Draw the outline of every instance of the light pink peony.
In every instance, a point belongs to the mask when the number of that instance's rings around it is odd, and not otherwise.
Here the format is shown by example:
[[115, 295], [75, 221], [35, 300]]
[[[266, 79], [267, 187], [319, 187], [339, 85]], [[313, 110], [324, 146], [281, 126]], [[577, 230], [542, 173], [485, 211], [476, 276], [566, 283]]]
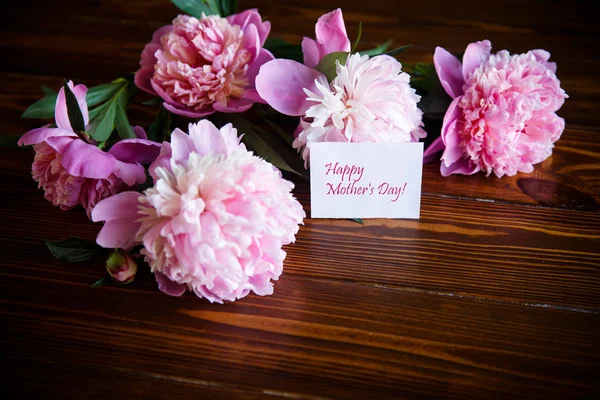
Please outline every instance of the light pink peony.
[[273, 292], [272, 280], [277, 280], [282, 271], [285, 254], [281, 247], [294, 241], [298, 227], [305, 215], [300, 204], [291, 195], [293, 184], [283, 179], [279, 171], [270, 164], [248, 152], [238, 139], [236, 130], [229, 124], [219, 130], [209, 122], [204, 120], [195, 125], [191, 124], [189, 136], [178, 130], [173, 131], [171, 144], [164, 142], [161, 155], [151, 167], [155, 181], [154, 186], [143, 193], [124, 192], [99, 203], [92, 213], [93, 221], [106, 221], [97, 239], [99, 245], [110, 248], [118, 247], [127, 248], [139, 243], [144, 245], [142, 252], [155, 275], [161, 290], [172, 295], [181, 295], [188, 289], [212, 302], [234, 301], [245, 296], [251, 291], [259, 295], [267, 295]]
[[518, 55], [510, 55], [506, 49], [491, 56], [491, 43], [487, 40], [470, 44], [465, 51], [462, 66], [458, 59], [442, 48], [436, 48], [434, 62], [439, 78], [447, 93], [454, 99], [444, 118], [441, 136], [424, 153], [429, 159], [438, 151], [444, 149], [440, 171], [444, 177], [454, 173], [473, 174], [482, 170], [489, 176], [492, 172], [498, 177], [505, 175], [512, 176], [519, 172], [531, 173], [533, 166], [549, 157], [552, 153], [553, 143], [559, 139], [565, 125], [564, 119], [555, 115], [567, 96], [555, 74], [557, 64], [548, 62], [550, 54], [543, 50], [534, 50]]
[[273, 60], [264, 65], [256, 79], [256, 86], [259, 93], [273, 108], [284, 114], [302, 117], [293, 146], [301, 151], [306, 165], [309, 158], [310, 144], [316, 142], [379, 142], [388, 143], [417, 141], [427, 134], [422, 128], [422, 113], [417, 104], [420, 98], [410, 86], [410, 76], [402, 71], [400, 63], [391, 56], [382, 55], [371, 58], [357, 54], [350, 55], [344, 64], [336, 64], [336, 78], [329, 82], [324, 74], [312, 68], [317, 65], [320, 59], [331, 52], [350, 50], [341, 12], [339, 9], [320, 18], [316, 26], [317, 40], [305, 39], [303, 43], [305, 65], [289, 60]]
[[185, 15], [180, 15], [174, 19], [172, 25], [162, 27], [154, 33], [152, 40], [144, 49], [135, 79], [136, 85], [147, 92], [160, 96], [164, 101], [165, 108], [174, 113], [194, 118], [199, 118], [217, 112], [242, 112], [250, 108], [254, 102], [264, 102], [258, 95], [254, 86], [254, 80], [261, 66], [274, 58], [270, 52], [262, 48], [270, 30], [270, 23], [262, 21], [259, 13], [255, 10], [247, 10], [241, 13], [224, 18], [213, 15], [199, 19]]
[[[80, 205], [84, 207], [89, 217], [94, 206], [101, 200], [137, 183], [142, 183], [146, 181], [145, 168], [139, 163], [151, 163], [159, 153], [160, 144], [146, 140], [146, 134], [140, 126], [133, 129], [138, 138], [119, 141], [107, 152], [102, 151], [93, 144], [82, 140], [72, 129], [69, 121], [64, 91], [61, 87], [55, 107], [55, 116], [56, 128], [44, 127], [30, 131], [20, 138], [19, 145], [33, 145], [36, 153], [32, 167], [33, 178], [45, 192], [45, 198], [65, 211]], [[86, 125], [89, 121], [88, 109], [85, 100], [87, 89], [84, 85], [73, 86], [72, 82], [68, 83], [77, 99]]]

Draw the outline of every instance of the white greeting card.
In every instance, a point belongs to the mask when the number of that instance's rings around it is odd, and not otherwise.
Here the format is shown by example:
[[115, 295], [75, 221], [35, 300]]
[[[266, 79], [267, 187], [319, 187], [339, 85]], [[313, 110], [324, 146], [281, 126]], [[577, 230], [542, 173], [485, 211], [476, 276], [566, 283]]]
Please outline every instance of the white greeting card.
[[423, 155], [423, 143], [399, 143], [395, 144], [377, 143], [340, 143], [325, 142], [310, 144], [311, 218], [405, 218], [418, 219], [420, 215], [420, 207]]

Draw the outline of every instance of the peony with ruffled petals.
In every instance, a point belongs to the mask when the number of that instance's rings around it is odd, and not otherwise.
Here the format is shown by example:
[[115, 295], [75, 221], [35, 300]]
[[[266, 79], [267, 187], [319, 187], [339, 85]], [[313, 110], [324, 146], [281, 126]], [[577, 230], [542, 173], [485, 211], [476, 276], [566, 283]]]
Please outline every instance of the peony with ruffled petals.
[[505, 175], [512, 176], [519, 172], [529, 173], [533, 171], [533, 165], [542, 162], [552, 154], [553, 144], [560, 138], [565, 125], [564, 120], [555, 114], [567, 97], [555, 74], [557, 64], [548, 62], [550, 54], [543, 50], [533, 50], [524, 54], [512, 55], [506, 50], [491, 55], [491, 43], [487, 40], [470, 44], [465, 51], [462, 66], [458, 59], [442, 48], [435, 48], [434, 61], [439, 78], [447, 93], [454, 98], [444, 118], [441, 136], [426, 150], [425, 155], [431, 158], [434, 153], [443, 149], [441, 171], [444, 176], [456, 173], [471, 174], [481, 171], [501, 177]]
[[313, 69], [323, 57], [332, 52], [348, 52], [350, 48], [341, 11], [338, 9], [321, 17], [316, 26], [317, 40], [307, 39], [303, 40], [304, 65], [290, 60], [273, 60], [263, 66], [256, 80], [257, 90], [270, 106], [284, 114], [301, 117], [300, 125], [296, 131], [293, 146], [300, 151], [307, 166], [310, 152], [310, 144], [316, 142], [375, 142], [392, 143], [417, 141], [427, 135], [422, 128], [422, 112], [417, 106], [420, 98], [410, 86], [410, 76], [402, 71], [400, 63], [392, 57], [385, 55], [371, 57], [358, 54], [350, 55], [344, 64], [336, 63], [336, 76], [330, 83], [323, 73]]
[[277, 280], [282, 271], [285, 254], [281, 247], [294, 241], [298, 227], [305, 215], [300, 204], [291, 195], [293, 184], [283, 179], [279, 171], [270, 164], [247, 151], [239, 141], [236, 130], [229, 124], [219, 130], [206, 120], [195, 125], [191, 124], [189, 136], [178, 130], [173, 132], [171, 145], [165, 142], [160, 156], [151, 167], [155, 185], [143, 193], [124, 192], [99, 203], [92, 213], [93, 221], [107, 221], [97, 239], [99, 245], [110, 248], [118, 247], [127, 248], [142, 242], [144, 248], [142, 252], [155, 275], [160, 289], [171, 295], [182, 295], [187, 289], [212, 302], [234, 301], [245, 296], [251, 291], [259, 295], [268, 295], [273, 293], [272, 280]]
[[259, 13], [255, 10], [249, 10], [224, 18], [214, 15], [199, 18], [180, 14], [171, 25], [163, 27], [156, 31], [151, 41], [144, 49], [135, 79], [136, 85], [147, 92], [160, 96], [164, 101], [163, 105], [171, 112], [193, 118], [199, 118], [217, 112], [242, 112], [250, 108], [254, 102], [263, 102], [254, 88], [254, 80], [261, 66], [274, 58], [270, 52], [262, 48], [270, 30], [270, 23], [262, 21]]
[[308, 162], [310, 143], [319, 142], [393, 143], [417, 141], [427, 135], [422, 128], [422, 111], [416, 106], [420, 98], [409, 84], [410, 76], [401, 71], [401, 64], [392, 57], [384, 55], [371, 58], [357, 53], [349, 57], [345, 65], [338, 64], [336, 68], [337, 75], [330, 84], [316, 81], [317, 93], [305, 89], [308, 101], [314, 104], [306, 112], [301, 124], [302, 128], [293, 144], [294, 148], [301, 150], [304, 160]]
[[[44, 191], [45, 198], [65, 211], [80, 205], [84, 206], [89, 218], [92, 210], [99, 201], [117, 193], [128, 187], [145, 182], [146, 178], [145, 170], [141, 163], [151, 163], [159, 154], [160, 144], [147, 140], [144, 130], [140, 127], [133, 128], [138, 139], [129, 139], [118, 142], [107, 152], [102, 151], [92, 143], [82, 140], [72, 129], [68, 116], [64, 88], [61, 88], [57, 98], [55, 113], [56, 128], [44, 127], [30, 131], [20, 138], [18, 145], [33, 145], [35, 156], [32, 168], [33, 178]], [[69, 81], [69, 85], [78, 102], [86, 126], [89, 121], [88, 107], [85, 100], [87, 89], [84, 85], [74, 85]]]

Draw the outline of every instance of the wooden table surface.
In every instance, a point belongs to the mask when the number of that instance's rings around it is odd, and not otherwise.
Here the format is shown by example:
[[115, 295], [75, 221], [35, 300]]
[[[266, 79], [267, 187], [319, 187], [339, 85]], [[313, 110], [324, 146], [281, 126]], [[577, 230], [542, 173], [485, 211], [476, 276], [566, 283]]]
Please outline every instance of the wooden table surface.
[[[491, 39], [495, 50], [507, 48], [514, 54], [541, 47], [551, 52], [568, 99], [559, 113], [568, 123], [552, 157], [535, 167], [534, 173], [499, 179], [481, 175], [440, 177], [438, 161], [424, 167], [421, 220], [366, 220], [364, 226], [346, 220], [306, 219], [294, 245], [287, 246], [284, 272], [271, 297], [250, 296], [233, 304], [211, 304], [190, 294], [177, 299], [162, 294], [147, 271], [129, 286], [89, 287], [105, 271], [101, 261], [70, 265], [52, 258], [42, 240], [78, 236], [93, 240], [100, 227], [88, 221], [82, 209], [64, 212], [50, 205], [30, 177], [31, 149], [0, 148], [1, 207], [1, 353], [7, 398], [279, 399], [374, 398], [593, 398], [600, 390], [600, 147], [598, 9], [591, 2], [543, 1], [357, 1], [305, 0], [300, 2], [240, 1], [241, 8], [257, 7], [272, 23], [273, 35], [298, 43], [302, 36], [312, 36], [317, 17], [342, 4], [350, 38], [355, 37], [359, 20], [363, 22], [363, 48], [394, 38], [394, 45], [416, 44], [401, 60], [429, 62], [436, 44], [458, 52], [473, 40]], [[2, 134], [22, 133], [43, 123], [18, 117], [40, 94], [41, 83], [57, 89], [63, 77], [93, 86], [137, 69], [140, 52], [155, 29], [170, 22], [177, 12], [168, 0], [15, 1], [3, 8], [0, 41], [0, 92]], [[155, 109], [134, 106], [133, 117], [147, 126]], [[308, 185], [298, 182], [295, 194], [309, 211]]]

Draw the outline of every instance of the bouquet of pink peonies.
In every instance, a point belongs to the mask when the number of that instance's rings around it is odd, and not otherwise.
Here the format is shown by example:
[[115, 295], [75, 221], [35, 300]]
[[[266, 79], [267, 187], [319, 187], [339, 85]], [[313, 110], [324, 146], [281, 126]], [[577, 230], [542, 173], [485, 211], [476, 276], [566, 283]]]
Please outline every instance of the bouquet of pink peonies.
[[[35, 152], [31, 173], [48, 200], [65, 211], [81, 205], [93, 222], [104, 222], [95, 244], [76, 238], [46, 243], [54, 256], [69, 262], [80, 262], [99, 255], [106, 258], [107, 275], [92, 285], [133, 282], [140, 263], [148, 266], [162, 291], [175, 297], [189, 291], [212, 302], [234, 301], [249, 294], [268, 295], [281, 274], [286, 254], [282, 247], [293, 242], [306, 213], [291, 192], [295, 186], [284, 178], [288, 174], [306, 178], [312, 142], [396, 143], [426, 141], [425, 162], [431, 161], [441, 152], [441, 175], [483, 173], [499, 176], [533, 172], [533, 165], [547, 159], [564, 129], [564, 120], [555, 114], [566, 98], [547, 52], [541, 49], [514, 56], [504, 50], [492, 55], [489, 40], [469, 44], [461, 59], [440, 47], [434, 49], [433, 64], [401, 64], [395, 57], [410, 46], [389, 50], [390, 42], [369, 50], [358, 51], [361, 29], [354, 43], [349, 40], [340, 8], [324, 15], [316, 21], [315, 38], [305, 38], [299, 46], [269, 37], [270, 25], [256, 10], [236, 11], [236, 1], [171, 0], [184, 12], [157, 31], [142, 51], [138, 72], [89, 89], [66, 80], [58, 92], [44, 87], [45, 96], [26, 110], [23, 118], [53, 118], [54, 122], [24, 134], [17, 143], [32, 146]], [[127, 109], [137, 99], [138, 88], [154, 97], [143, 105], [158, 106], [155, 121], [146, 129], [130, 124]], [[429, 122], [440, 117], [441, 129], [432, 129]]]

